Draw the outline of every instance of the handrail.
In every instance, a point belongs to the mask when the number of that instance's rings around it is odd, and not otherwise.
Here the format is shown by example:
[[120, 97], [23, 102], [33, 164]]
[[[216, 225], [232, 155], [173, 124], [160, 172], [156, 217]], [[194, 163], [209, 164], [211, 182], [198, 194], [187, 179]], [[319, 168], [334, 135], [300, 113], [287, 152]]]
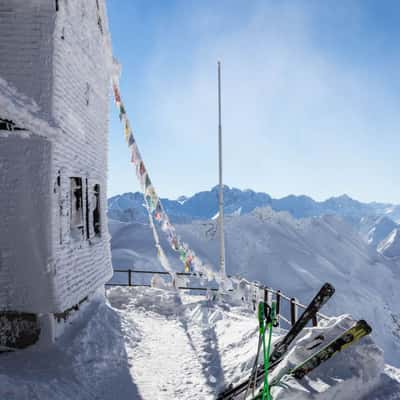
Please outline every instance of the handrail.
[[[264, 299], [268, 299], [268, 294], [275, 296], [279, 318], [290, 326], [293, 325], [297, 318], [298, 310], [299, 309], [305, 310], [307, 307], [303, 304], [299, 302], [296, 298], [290, 297], [278, 290], [273, 289], [263, 285], [258, 282], [252, 282], [239, 276], [228, 276], [228, 278], [236, 278], [250, 287], [264, 291]], [[128, 274], [128, 283], [107, 283], [106, 286], [143, 287], [151, 287], [151, 284], [135, 284], [133, 281], [133, 275], [136, 274], [161, 275], [170, 275], [170, 272], [165, 271], [138, 270], [129, 268], [125, 270], [119, 269], [114, 269], [114, 272]], [[208, 291], [215, 292], [219, 290], [218, 288], [200, 287], [181, 286], [176, 288], [180, 290]], [[283, 316], [281, 312], [281, 301], [282, 299], [288, 302], [290, 317], [289, 319]], [[201, 277], [205, 275], [199, 271], [199, 273], [193, 272], [176, 272], [176, 276], [197, 277]], [[319, 312], [312, 322], [312, 326], [318, 326], [318, 319], [328, 320], [329, 317]], [[254, 308], [255, 311], [255, 300], [253, 300]]]

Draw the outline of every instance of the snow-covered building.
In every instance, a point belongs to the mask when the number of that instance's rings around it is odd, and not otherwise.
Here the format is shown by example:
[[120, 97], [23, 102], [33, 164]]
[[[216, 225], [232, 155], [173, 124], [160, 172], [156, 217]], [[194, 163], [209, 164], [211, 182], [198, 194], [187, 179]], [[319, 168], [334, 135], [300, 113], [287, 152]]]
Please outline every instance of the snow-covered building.
[[25, 347], [40, 340], [53, 340], [60, 335], [65, 324], [97, 292], [103, 289], [104, 283], [110, 279], [112, 271], [106, 215], [107, 202], [106, 197], [108, 110], [112, 56], [105, 0], [1, 0], [0, 5], [0, 346]]

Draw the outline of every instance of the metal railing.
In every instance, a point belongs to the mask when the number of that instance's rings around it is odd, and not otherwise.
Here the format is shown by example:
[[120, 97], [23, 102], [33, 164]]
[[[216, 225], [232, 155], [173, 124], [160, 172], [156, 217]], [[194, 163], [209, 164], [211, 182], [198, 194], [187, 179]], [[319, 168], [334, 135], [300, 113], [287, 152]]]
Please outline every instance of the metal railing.
[[[273, 289], [256, 282], [252, 282], [240, 277], [227, 276], [233, 278], [242, 284], [246, 285], [253, 290], [253, 296], [252, 301], [254, 310], [256, 309], [257, 299], [257, 294], [254, 290], [263, 291], [264, 301], [270, 304], [274, 300], [276, 303], [276, 312], [279, 320], [284, 321], [289, 327], [293, 325], [298, 318], [299, 312], [304, 311], [307, 307], [301, 303], [294, 297], [290, 297], [278, 290]], [[114, 269], [114, 273], [125, 274], [127, 278], [126, 283], [109, 282], [105, 286], [144, 287], [151, 287], [151, 284], [141, 283], [135, 283], [134, 278], [137, 275], [161, 275], [170, 276], [170, 273], [165, 271], [154, 271], [131, 269], [124, 270], [120, 269]], [[188, 290], [205, 292], [209, 291], [216, 292], [220, 289], [213, 287], [187, 286], [178, 286], [177, 289], [182, 290]], [[201, 273], [194, 273], [176, 272], [176, 276], [190, 277], [195, 278], [200, 278], [204, 275]], [[312, 319], [312, 326], [317, 327], [320, 319], [330, 319], [326, 315], [319, 313]], [[283, 306], [286, 301], [286, 312], [290, 315], [282, 315], [285, 311]], [[233, 291], [234, 289], [229, 290]]]
[[[170, 273], [165, 271], [152, 271], [131, 269], [125, 270], [118, 269], [114, 269], [114, 272], [119, 273], [126, 273], [128, 278], [127, 283], [120, 283], [110, 282], [105, 285], [108, 286], [118, 286], [141, 287], [151, 287], [151, 285], [149, 284], [138, 283], [134, 283], [134, 275], [138, 274], [138, 275], [142, 274], [155, 275], [165, 275], [170, 276]], [[218, 288], [198, 287], [184, 286], [180, 286], [176, 289], [184, 290], [205, 291], [209, 290], [210, 291], [218, 291]], [[201, 273], [193, 273], [177, 272], [175, 273], [177, 276], [196, 277], [201, 277], [204, 275]]]

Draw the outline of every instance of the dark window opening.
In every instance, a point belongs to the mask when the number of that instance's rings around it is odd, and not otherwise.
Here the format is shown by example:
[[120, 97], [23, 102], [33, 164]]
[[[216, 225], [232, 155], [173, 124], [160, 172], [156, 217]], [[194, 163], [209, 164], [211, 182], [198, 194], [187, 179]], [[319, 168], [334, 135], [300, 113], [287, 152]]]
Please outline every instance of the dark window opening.
[[94, 231], [96, 236], [101, 236], [101, 223], [100, 202], [100, 186], [101, 185], [98, 184], [94, 185], [94, 201], [95, 201], [93, 213], [93, 223]]
[[78, 177], [70, 177], [71, 193], [71, 210], [70, 217], [71, 229], [71, 233], [72, 237], [78, 240], [83, 238], [84, 233], [83, 212], [83, 197], [82, 178]]
[[57, 13], [59, 10], [59, 0], [55, 0], [55, 6]]
[[23, 129], [18, 127], [13, 121], [5, 119], [1, 119], [0, 117], [0, 130], [15, 131], [19, 130], [23, 130]]
[[89, 209], [90, 209], [89, 202], [88, 184], [88, 180], [86, 177], [86, 203], [85, 201], [86, 208], [85, 212], [86, 228], [86, 238], [89, 239], [90, 239], [90, 231], [89, 214], [90, 216]]
[[62, 244], [63, 234], [62, 228], [63, 208], [63, 204], [61, 200], [61, 172], [59, 169], [57, 176], [57, 187], [56, 191], [58, 195], [59, 215], [59, 243]]

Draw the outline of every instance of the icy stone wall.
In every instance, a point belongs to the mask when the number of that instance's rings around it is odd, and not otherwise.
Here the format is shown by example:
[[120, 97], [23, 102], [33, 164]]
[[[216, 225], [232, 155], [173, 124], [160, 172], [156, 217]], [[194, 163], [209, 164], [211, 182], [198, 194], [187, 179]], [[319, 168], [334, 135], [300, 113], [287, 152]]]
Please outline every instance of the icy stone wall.
[[51, 279], [48, 269], [48, 263], [51, 253], [51, 228], [49, 219], [51, 207], [50, 180], [50, 172], [49, 168], [51, 145], [47, 139], [42, 137], [14, 135], [6, 136], [0, 134], [0, 219], [1, 223], [0, 232], [0, 310], [15, 310], [28, 312], [35, 310], [47, 311], [49, 299], [53, 297]]
[[[53, 83], [53, 116], [55, 124], [61, 128], [60, 137], [54, 144], [52, 174], [54, 186], [60, 176], [60, 186], [55, 190], [53, 203], [59, 205], [53, 208], [53, 242], [55, 246], [55, 311], [60, 312], [76, 304], [91, 292], [110, 279], [112, 272], [108, 230], [106, 220], [107, 199], [106, 195], [108, 112], [110, 81], [110, 68], [112, 57], [104, 0], [75, 0], [73, 1], [59, 1], [54, 34]], [[88, 227], [85, 220], [84, 239], [76, 239], [71, 233], [70, 219], [71, 205], [70, 177], [81, 177], [83, 184], [83, 204], [89, 203], [88, 211]], [[94, 187], [97, 183], [100, 189], [100, 235], [94, 235], [93, 212], [95, 205]], [[86, 231], [89, 227], [89, 235]]]
[[45, 114], [50, 115], [51, 97], [52, 67], [51, 63], [52, 43], [52, 35], [54, 27], [55, 10], [55, 4], [53, 0], [1, 0], [0, 5], [0, 65], [1, 77], [9, 82], [22, 93], [35, 100]]
[[[0, 78], [0, 101], [0, 117], [15, 121], [27, 131], [0, 131], [0, 221], [0, 312], [5, 310], [35, 313], [61, 313], [77, 305], [111, 278], [112, 271], [106, 211], [107, 207], [107, 159], [108, 109], [112, 55], [104, 0], [5, 0], [0, 3]], [[82, 218], [81, 234], [77, 235], [73, 228], [72, 213], [78, 202], [70, 190], [74, 177], [82, 183], [81, 204]]]

